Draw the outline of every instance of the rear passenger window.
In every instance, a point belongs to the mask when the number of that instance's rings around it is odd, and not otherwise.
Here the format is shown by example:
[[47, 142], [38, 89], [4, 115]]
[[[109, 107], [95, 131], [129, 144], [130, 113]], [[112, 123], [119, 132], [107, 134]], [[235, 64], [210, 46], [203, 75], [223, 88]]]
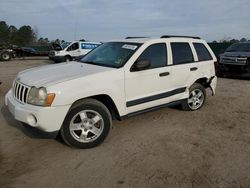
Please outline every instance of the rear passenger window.
[[137, 60], [149, 60], [151, 62], [151, 66], [150, 69], [154, 68], [163, 67], [167, 65], [167, 53], [166, 44], [164, 43], [157, 43], [159, 44], [154, 44], [150, 46], [146, 49], [144, 51]]
[[200, 43], [193, 43], [195, 49], [197, 53], [198, 59], [200, 61], [212, 60], [212, 56], [211, 55], [207, 49], [204, 44]]
[[173, 58], [173, 64], [176, 65], [181, 64], [190, 63], [194, 61], [193, 54], [190, 46], [189, 43], [171, 43], [171, 46]]

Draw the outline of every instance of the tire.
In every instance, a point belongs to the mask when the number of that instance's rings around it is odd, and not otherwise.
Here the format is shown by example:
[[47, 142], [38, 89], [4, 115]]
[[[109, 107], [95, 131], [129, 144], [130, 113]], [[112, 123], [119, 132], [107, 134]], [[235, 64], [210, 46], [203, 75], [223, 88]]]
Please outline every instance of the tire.
[[11, 59], [11, 54], [8, 52], [2, 52], [1, 55], [1, 60], [6, 61], [10, 61]]
[[69, 56], [65, 56], [65, 62], [68, 62], [72, 60], [73, 59]]
[[206, 91], [203, 85], [202, 85], [198, 83], [195, 83], [190, 87], [189, 92], [189, 98], [184, 101], [181, 105], [182, 109], [186, 111], [194, 111], [199, 109], [204, 105], [206, 98]]
[[63, 124], [60, 131], [62, 137], [66, 144], [73, 147], [85, 149], [95, 147], [104, 141], [108, 134], [112, 125], [112, 120], [110, 112], [104, 104], [96, 100], [92, 99], [84, 99], [81, 104], [74, 107], [67, 114]]

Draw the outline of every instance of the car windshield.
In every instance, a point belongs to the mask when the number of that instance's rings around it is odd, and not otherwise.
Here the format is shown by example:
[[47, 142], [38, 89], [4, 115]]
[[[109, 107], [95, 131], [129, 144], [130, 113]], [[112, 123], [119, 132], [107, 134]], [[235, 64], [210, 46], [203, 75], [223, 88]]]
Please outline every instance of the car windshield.
[[64, 49], [70, 45], [72, 43], [68, 42], [63, 42], [61, 45], [62, 48]]
[[229, 47], [226, 51], [227, 52], [250, 52], [250, 43], [236, 43], [238, 44], [234, 44]]
[[140, 43], [136, 43], [116, 42], [108, 42], [101, 45], [92, 51], [82, 58], [80, 62], [85, 63], [103, 66], [117, 68], [122, 67], [126, 62], [135, 52], [141, 45]]

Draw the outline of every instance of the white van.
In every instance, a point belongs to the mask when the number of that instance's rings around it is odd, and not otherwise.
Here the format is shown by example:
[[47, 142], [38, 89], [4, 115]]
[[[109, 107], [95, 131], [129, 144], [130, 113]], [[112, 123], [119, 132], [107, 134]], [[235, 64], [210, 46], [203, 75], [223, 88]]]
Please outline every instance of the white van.
[[72, 42], [66, 42], [62, 43], [61, 47], [58, 48], [49, 52], [49, 58], [54, 61], [57, 62], [65, 62], [74, 60], [84, 56], [85, 55], [92, 50], [102, 44], [99, 42], [94, 42], [78, 41], [74, 41]]

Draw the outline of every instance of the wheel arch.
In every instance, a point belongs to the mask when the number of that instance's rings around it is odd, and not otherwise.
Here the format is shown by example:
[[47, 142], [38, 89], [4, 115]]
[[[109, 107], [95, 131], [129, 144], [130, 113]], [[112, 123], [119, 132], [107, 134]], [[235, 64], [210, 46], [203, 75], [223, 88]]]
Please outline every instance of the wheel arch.
[[74, 102], [71, 106], [69, 110], [71, 110], [71, 109], [83, 104], [84, 100], [87, 99], [94, 99], [102, 103], [107, 107], [110, 112], [113, 119], [121, 120], [121, 118], [119, 117], [121, 117], [119, 112], [116, 106], [114, 101], [113, 100], [109, 95], [104, 94], [100, 94], [98, 95], [90, 96], [88, 97], [79, 99]]
[[207, 77], [203, 77], [198, 79], [193, 83], [198, 83], [205, 87], [206, 88], [210, 87], [209, 79]]
[[66, 58], [70, 58], [70, 60], [72, 60], [72, 56], [68, 54], [64, 56], [66, 61]]

